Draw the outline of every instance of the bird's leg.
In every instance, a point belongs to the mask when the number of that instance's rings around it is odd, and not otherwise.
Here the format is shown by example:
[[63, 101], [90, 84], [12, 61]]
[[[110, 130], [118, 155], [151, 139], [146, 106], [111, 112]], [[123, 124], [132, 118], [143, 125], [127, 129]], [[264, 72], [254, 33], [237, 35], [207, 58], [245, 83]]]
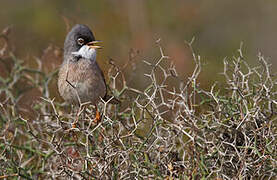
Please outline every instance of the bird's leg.
[[77, 134], [74, 129], [78, 128], [77, 125], [79, 118], [79, 114], [80, 108], [78, 109], [75, 107], [73, 107], [73, 116], [76, 115], [74, 120], [71, 124], [71, 128], [70, 133], [73, 138], [73, 139], [77, 145], [78, 139], [78, 138]]
[[101, 117], [100, 113], [97, 108], [97, 105], [95, 105], [95, 115], [94, 122], [98, 124], [101, 119]]
[[[79, 118], [79, 114], [80, 108], [78, 109], [74, 108], [73, 110], [73, 114], [76, 114], [74, 122], [71, 124], [72, 128], [77, 128], [77, 126], [76, 126], [78, 122]], [[75, 111], [76, 111], [76, 112], [75, 113]]]

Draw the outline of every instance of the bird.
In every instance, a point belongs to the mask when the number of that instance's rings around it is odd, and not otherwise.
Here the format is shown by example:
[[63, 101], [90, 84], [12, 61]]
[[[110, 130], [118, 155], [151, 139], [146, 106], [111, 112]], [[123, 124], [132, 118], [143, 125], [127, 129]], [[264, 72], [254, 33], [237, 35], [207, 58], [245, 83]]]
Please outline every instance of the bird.
[[88, 102], [96, 106], [96, 116], [100, 116], [97, 110], [97, 103], [102, 99], [106, 101], [110, 100], [114, 104], [120, 103], [118, 99], [113, 98], [107, 94], [107, 85], [104, 76], [103, 72], [99, 66], [96, 60], [97, 50], [103, 48], [97, 44], [102, 41], [96, 41], [93, 33], [87, 25], [80, 24], [76, 24], [68, 33], [65, 39], [64, 45], [64, 49], [63, 62], [60, 67], [58, 75], [58, 90], [61, 96], [67, 103], [74, 104], [80, 104]]

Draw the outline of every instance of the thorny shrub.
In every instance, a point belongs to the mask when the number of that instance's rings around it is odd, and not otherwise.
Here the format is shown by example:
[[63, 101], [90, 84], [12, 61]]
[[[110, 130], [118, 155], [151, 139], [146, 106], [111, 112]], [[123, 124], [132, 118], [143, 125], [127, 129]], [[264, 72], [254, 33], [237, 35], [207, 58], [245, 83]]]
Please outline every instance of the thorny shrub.
[[[0, 57], [1, 66], [5, 66], [7, 73], [1, 74], [0, 85], [0, 178], [29, 179], [162, 179], [199, 179], [203, 178], [236, 179], [243, 179], [251, 177], [272, 179], [277, 176], [276, 159], [277, 155], [276, 140], [276, 79], [268, 63], [260, 53], [258, 57], [258, 67], [251, 67], [247, 64], [240, 48], [236, 57], [224, 60], [224, 74], [226, 81], [223, 88], [218, 88], [216, 83], [208, 90], [202, 89], [198, 81], [201, 70], [201, 64], [200, 57], [193, 52], [191, 42], [187, 43], [195, 63], [195, 68], [190, 77], [184, 81], [176, 71], [173, 63], [164, 53], [161, 44], [157, 40], [157, 47], [160, 53], [160, 59], [151, 61], [137, 61], [136, 53], [131, 51], [129, 61], [120, 68], [114, 60], [110, 59], [110, 69], [108, 73], [108, 80], [111, 93], [122, 101], [122, 105], [111, 105], [107, 102], [100, 103], [102, 118], [100, 122], [94, 122], [94, 107], [87, 104], [67, 108], [50, 97], [49, 83], [56, 80], [57, 70], [52, 73], [43, 73], [40, 65], [35, 69], [27, 68], [23, 62], [13, 55], [5, 30], [1, 35], [3, 42]], [[151, 69], [143, 76], [149, 80], [144, 91], [130, 87], [124, 69], [137, 63], [143, 63]], [[17, 104], [27, 91], [34, 88], [41, 92], [41, 98], [32, 108], [35, 112], [34, 118], [22, 117], [22, 108]], [[78, 119], [77, 125], [71, 126]]]

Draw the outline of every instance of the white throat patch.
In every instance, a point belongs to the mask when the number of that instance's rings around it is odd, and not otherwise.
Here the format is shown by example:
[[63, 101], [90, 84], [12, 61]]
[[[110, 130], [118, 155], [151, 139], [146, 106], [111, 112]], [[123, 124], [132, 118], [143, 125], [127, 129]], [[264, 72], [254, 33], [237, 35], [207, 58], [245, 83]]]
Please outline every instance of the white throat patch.
[[85, 45], [83, 46], [78, 50], [80, 51], [74, 52], [71, 53], [76, 56], [81, 56], [83, 58], [88, 59], [92, 61], [95, 61], [96, 59], [96, 50], [93, 48], [88, 47], [90, 46]]

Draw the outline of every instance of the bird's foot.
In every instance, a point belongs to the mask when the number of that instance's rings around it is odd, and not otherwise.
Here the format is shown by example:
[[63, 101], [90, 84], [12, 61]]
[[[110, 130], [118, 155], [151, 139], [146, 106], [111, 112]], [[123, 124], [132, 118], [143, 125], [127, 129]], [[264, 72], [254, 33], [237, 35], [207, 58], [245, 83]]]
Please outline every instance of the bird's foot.
[[101, 118], [100, 112], [96, 109], [94, 121], [94, 123], [98, 124], [100, 122]]

